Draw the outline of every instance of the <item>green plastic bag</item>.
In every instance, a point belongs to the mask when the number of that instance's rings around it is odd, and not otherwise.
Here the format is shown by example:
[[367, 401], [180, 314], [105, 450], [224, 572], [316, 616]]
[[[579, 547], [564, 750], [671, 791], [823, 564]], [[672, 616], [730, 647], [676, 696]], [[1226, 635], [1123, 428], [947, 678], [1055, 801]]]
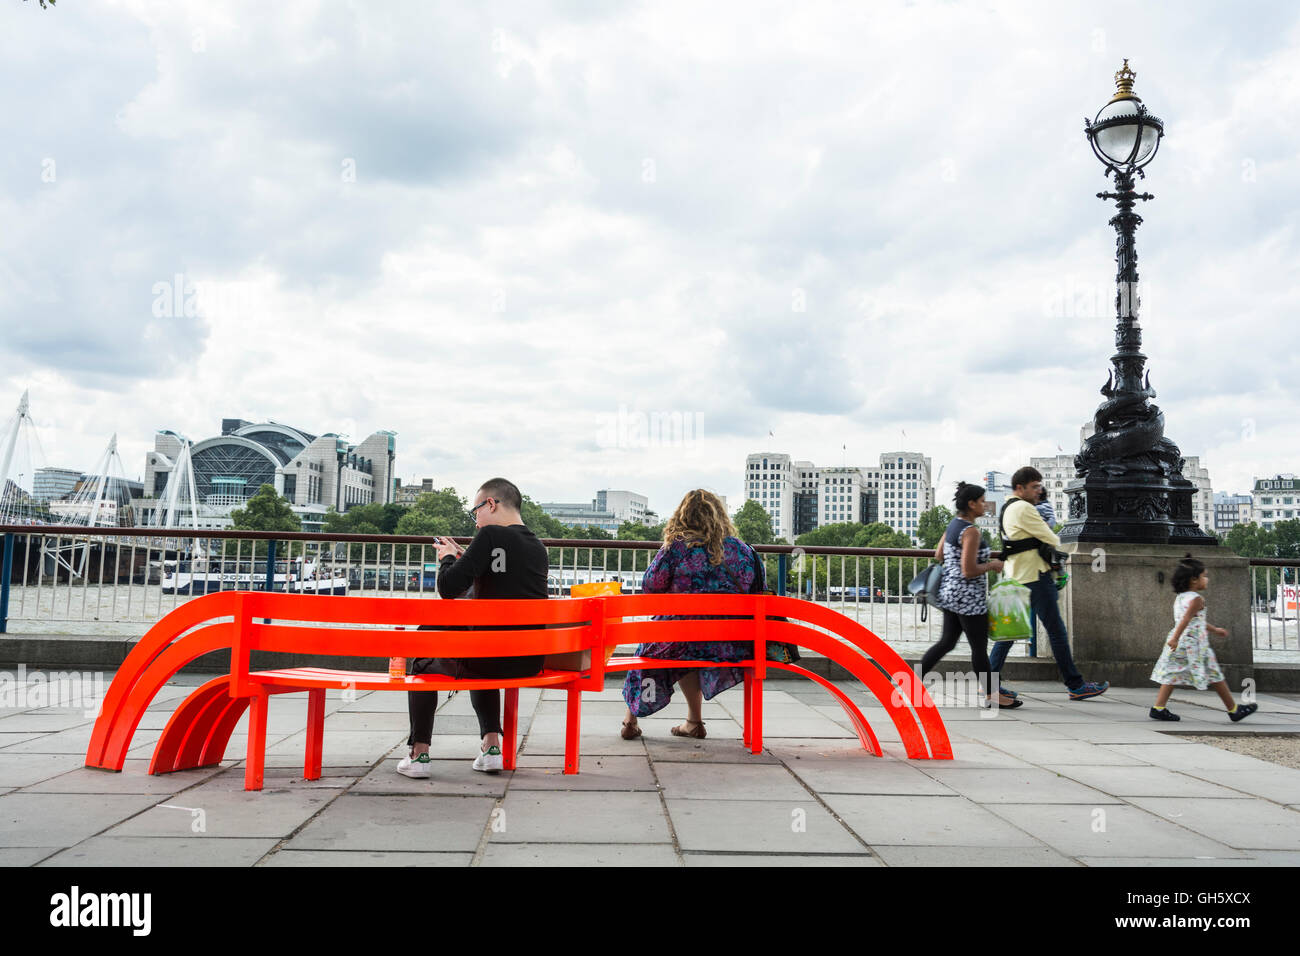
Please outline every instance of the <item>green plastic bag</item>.
[[995, 641], [1029, 640], [1033, 635], [1030, 618], [1030, 593], [1027, 586], [1017, 581], [1008, 579], [1000, 582], [990, 588], [987, 601], [990, 639]]

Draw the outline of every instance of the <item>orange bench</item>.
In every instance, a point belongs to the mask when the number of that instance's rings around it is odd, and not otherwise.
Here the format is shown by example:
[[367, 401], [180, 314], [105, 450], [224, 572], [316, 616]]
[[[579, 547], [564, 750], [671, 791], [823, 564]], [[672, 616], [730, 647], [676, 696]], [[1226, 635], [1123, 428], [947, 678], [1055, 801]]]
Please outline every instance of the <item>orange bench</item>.
[[[244, 787], [262, 789], [267, 707], [270, 695], [308, 691], [308, 714], [304, 776], [317, 780], [321, 774], [325, 691], [332, 688], [415, 691], [504, 688], [503, 764], [514, 770], [517, 747], [517, 708], [519, 687], [553, 687], [567, 691], [565, 773], [578, 773], [582, 691], [604, 689], [606, 673], [635, 668], [716, 667], [718, 662], [606, 657], [605, 646], [651, 642], [718, 640], [754, 641], [754, 658], [726, 665], [745, 669], [743, 737], [753, 753], [762, 751], [762, 687], [771, 668], [800, 673], [828, 689], [847, 713], [865, 750], [881, 756], [880, 743], [854, 701], [833, 683], [799, 665], [765, 660], [766, 642], [792, 643], [835, 661], [859, 679], [886, 709], [910, 759], [951, 759], [951, 746], [940, 716], [924, 687], [900, 657], [874, 634], [843, 615], [808, 602], [766, 595], [628, 595], [551, 600], [437, 601], [408, 598], [365, 598], [249, 592], [220, 592], [188, 601], [165, 616], [141, 639], [115, 675], [94, 728], [86, 766], [120, 771], [136, 727], [160, 688], [184, 666], [207, 652], [230, 648], [232, 671], [195, 689], [174, 712], [154, 750], [150, 774], [219, 764], [237, 721], [250, 710]], [[431, 674], [390, 679], [387, 674], [304, 667], [251, 671], [249, 658], [253, 650], [341, 656], [458, 657], [580, 655], [582, 670], [548, 667], [532, 678], [467, 680]], [[731, 620], [637, 620], [647, 615], [704, 615], [728, 615]], [[397, 630], [423, 624], [433, 630]]]

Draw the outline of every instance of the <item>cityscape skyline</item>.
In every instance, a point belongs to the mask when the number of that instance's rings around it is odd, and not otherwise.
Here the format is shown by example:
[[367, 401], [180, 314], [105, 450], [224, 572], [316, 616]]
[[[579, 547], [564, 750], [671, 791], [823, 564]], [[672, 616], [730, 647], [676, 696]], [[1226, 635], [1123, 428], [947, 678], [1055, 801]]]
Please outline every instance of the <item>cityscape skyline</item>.
[[[1098, 406], [1113, 340], [1114, 249], [1100, 173], [1080, 123], [1106, 101], [1124, 56], [1167, 135], [1142, 187], [1153, 191], [1140, 232], [1144, 348], [1169, 437], [1213, 474], [1216, 488], [1245, 493], [1255, 477], [1300, 470], [1282, 451], [1300, 447], [1300, 377], [1287, 342], [1300, 294], [1288, 277], [1300, 240], [1300, 100], [1292, 76], [1300, 51], [1300, 12], [1259, 4], [1241, 12], [1190, 2], [1171, 31], [1164, 11], [1106, 2], [1068, 10], [1029, 4], [766, 8], [662, 6], [654, 18], [632, 9], [320, 9], [303, 16], [250, 4], [70, 7], [44, 17], [17, 3], [0, 6], [0, 47], [13, 80], [3, 93], [16, 147], [0, 160], [5, 296], [0, 299], [0, 403], [30, 388], [48, 467], [87, 467], [114, 431], [133, 470], [160, 428], [200, 436], [227, 410], [253, 420], [328, 422], [355, 441], [382, 426], [399, 436], [399, 469], [470, 493], [489, 475], [509, 475], [535, 500], [566, 500], [584, 488], [636, 488], [663, 515], [694, 485], [744, 501], [735, 461], [773, 443], [827, 465], [872, 459], [886, 448], [921, 448], [944, 477], [935, 498], [948, 503], [952, 482], [1078, 449], [1077, 425]], [[64, 78], [39, 99], [24, 94], [52, 72]], [[362, 36], [384, 43], [391, 56], [366, 56]]]

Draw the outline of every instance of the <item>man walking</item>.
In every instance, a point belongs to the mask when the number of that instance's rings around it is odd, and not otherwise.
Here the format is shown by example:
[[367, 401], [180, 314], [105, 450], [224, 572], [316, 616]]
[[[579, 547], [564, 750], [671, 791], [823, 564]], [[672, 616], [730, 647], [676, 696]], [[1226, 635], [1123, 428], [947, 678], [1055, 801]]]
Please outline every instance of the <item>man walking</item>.
[[[1004, 576], [1021, 582], [1029, 588], [1031, 608], [1048, 633], [1051, 647], [1063, 681], [1072, 700], [1081, 700], [1100, 695], [1109, 688], [1108, 682], [1086, 682], [1073, 662], [1066, 628], [1059, 611], [1056, 583], [1048, 562], [1038, 553], [1039, 542], [1058, 547], [1061, 540], [1046, 523], [1036, 506], [1043, 487], [1041, 473], [1029, 465], [1016, 471], [1012, 477], [1013, 494], [1003, 506], [1002, 523], [1005, 561]], [[996, 673], [1000, 673], [1013, 641], [997, 642], [990, 656], [990, 667]]]
[[[517, 486], [503, 478], [492, 478], [477, 491], [471, 512], [478, 530], [466, 551], [449, 538], [440, 538], [436, 549], [440, 562], [437, 583], [439, 595], [445, 599], [460, 597], [473, 585], [475, 599], [547, 599], [548, 553], [535, 534], [522, 523], [522, 498]], [[414, 658], [410, 672], [440, 674], [461, 678], [513, 678], [537, 675], [543, 667], [543, 656], [457, 659]], [[398, 763], [397, 772], [413, 778], [428, 778], [431, 773], [429, 751], [437, 702], [436, 691], [408, 692], [410, 721], [409, 754]], [[498, 772], [504, 767], [501, 749], [501, 699], [499, 689], [469, 691], [471, 702], [478, 719], [482, 744], [472, 768], [486, 772]]]

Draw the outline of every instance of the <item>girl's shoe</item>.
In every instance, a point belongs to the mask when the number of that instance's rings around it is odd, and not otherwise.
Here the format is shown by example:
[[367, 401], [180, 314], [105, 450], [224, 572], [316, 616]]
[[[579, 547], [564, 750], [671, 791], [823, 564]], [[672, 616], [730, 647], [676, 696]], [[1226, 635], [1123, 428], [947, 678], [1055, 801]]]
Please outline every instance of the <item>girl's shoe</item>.
[[1152, 707], [1149, 712], [1149, 718], [1164, 721], [1179, 721], [1181, 718], [1166, 708], [1160, 709]]
[[[704, 724], [702, 721], [697, 723], [689, 720], [687, 720], [685, 724], [671, 728], [672, 735], [682, 737], [687, 737], [699, 739], [704, 739], [706, 735]], [[694, 730], [688, 728], [690, 724], [695, 724]]]
[[503, 769], [503, 756], [498, 746], [492, 746], [486, 751], [481, 751], [472, 764], [474, 770], [487, 773], [500, 773]]
[[1253, 702], [1248, 704], [1240, 704], [1231, 712], [1228, 715], [1233, 722], [1237, 722], [1254, 713], [1258, 709], [1258, 705]]

